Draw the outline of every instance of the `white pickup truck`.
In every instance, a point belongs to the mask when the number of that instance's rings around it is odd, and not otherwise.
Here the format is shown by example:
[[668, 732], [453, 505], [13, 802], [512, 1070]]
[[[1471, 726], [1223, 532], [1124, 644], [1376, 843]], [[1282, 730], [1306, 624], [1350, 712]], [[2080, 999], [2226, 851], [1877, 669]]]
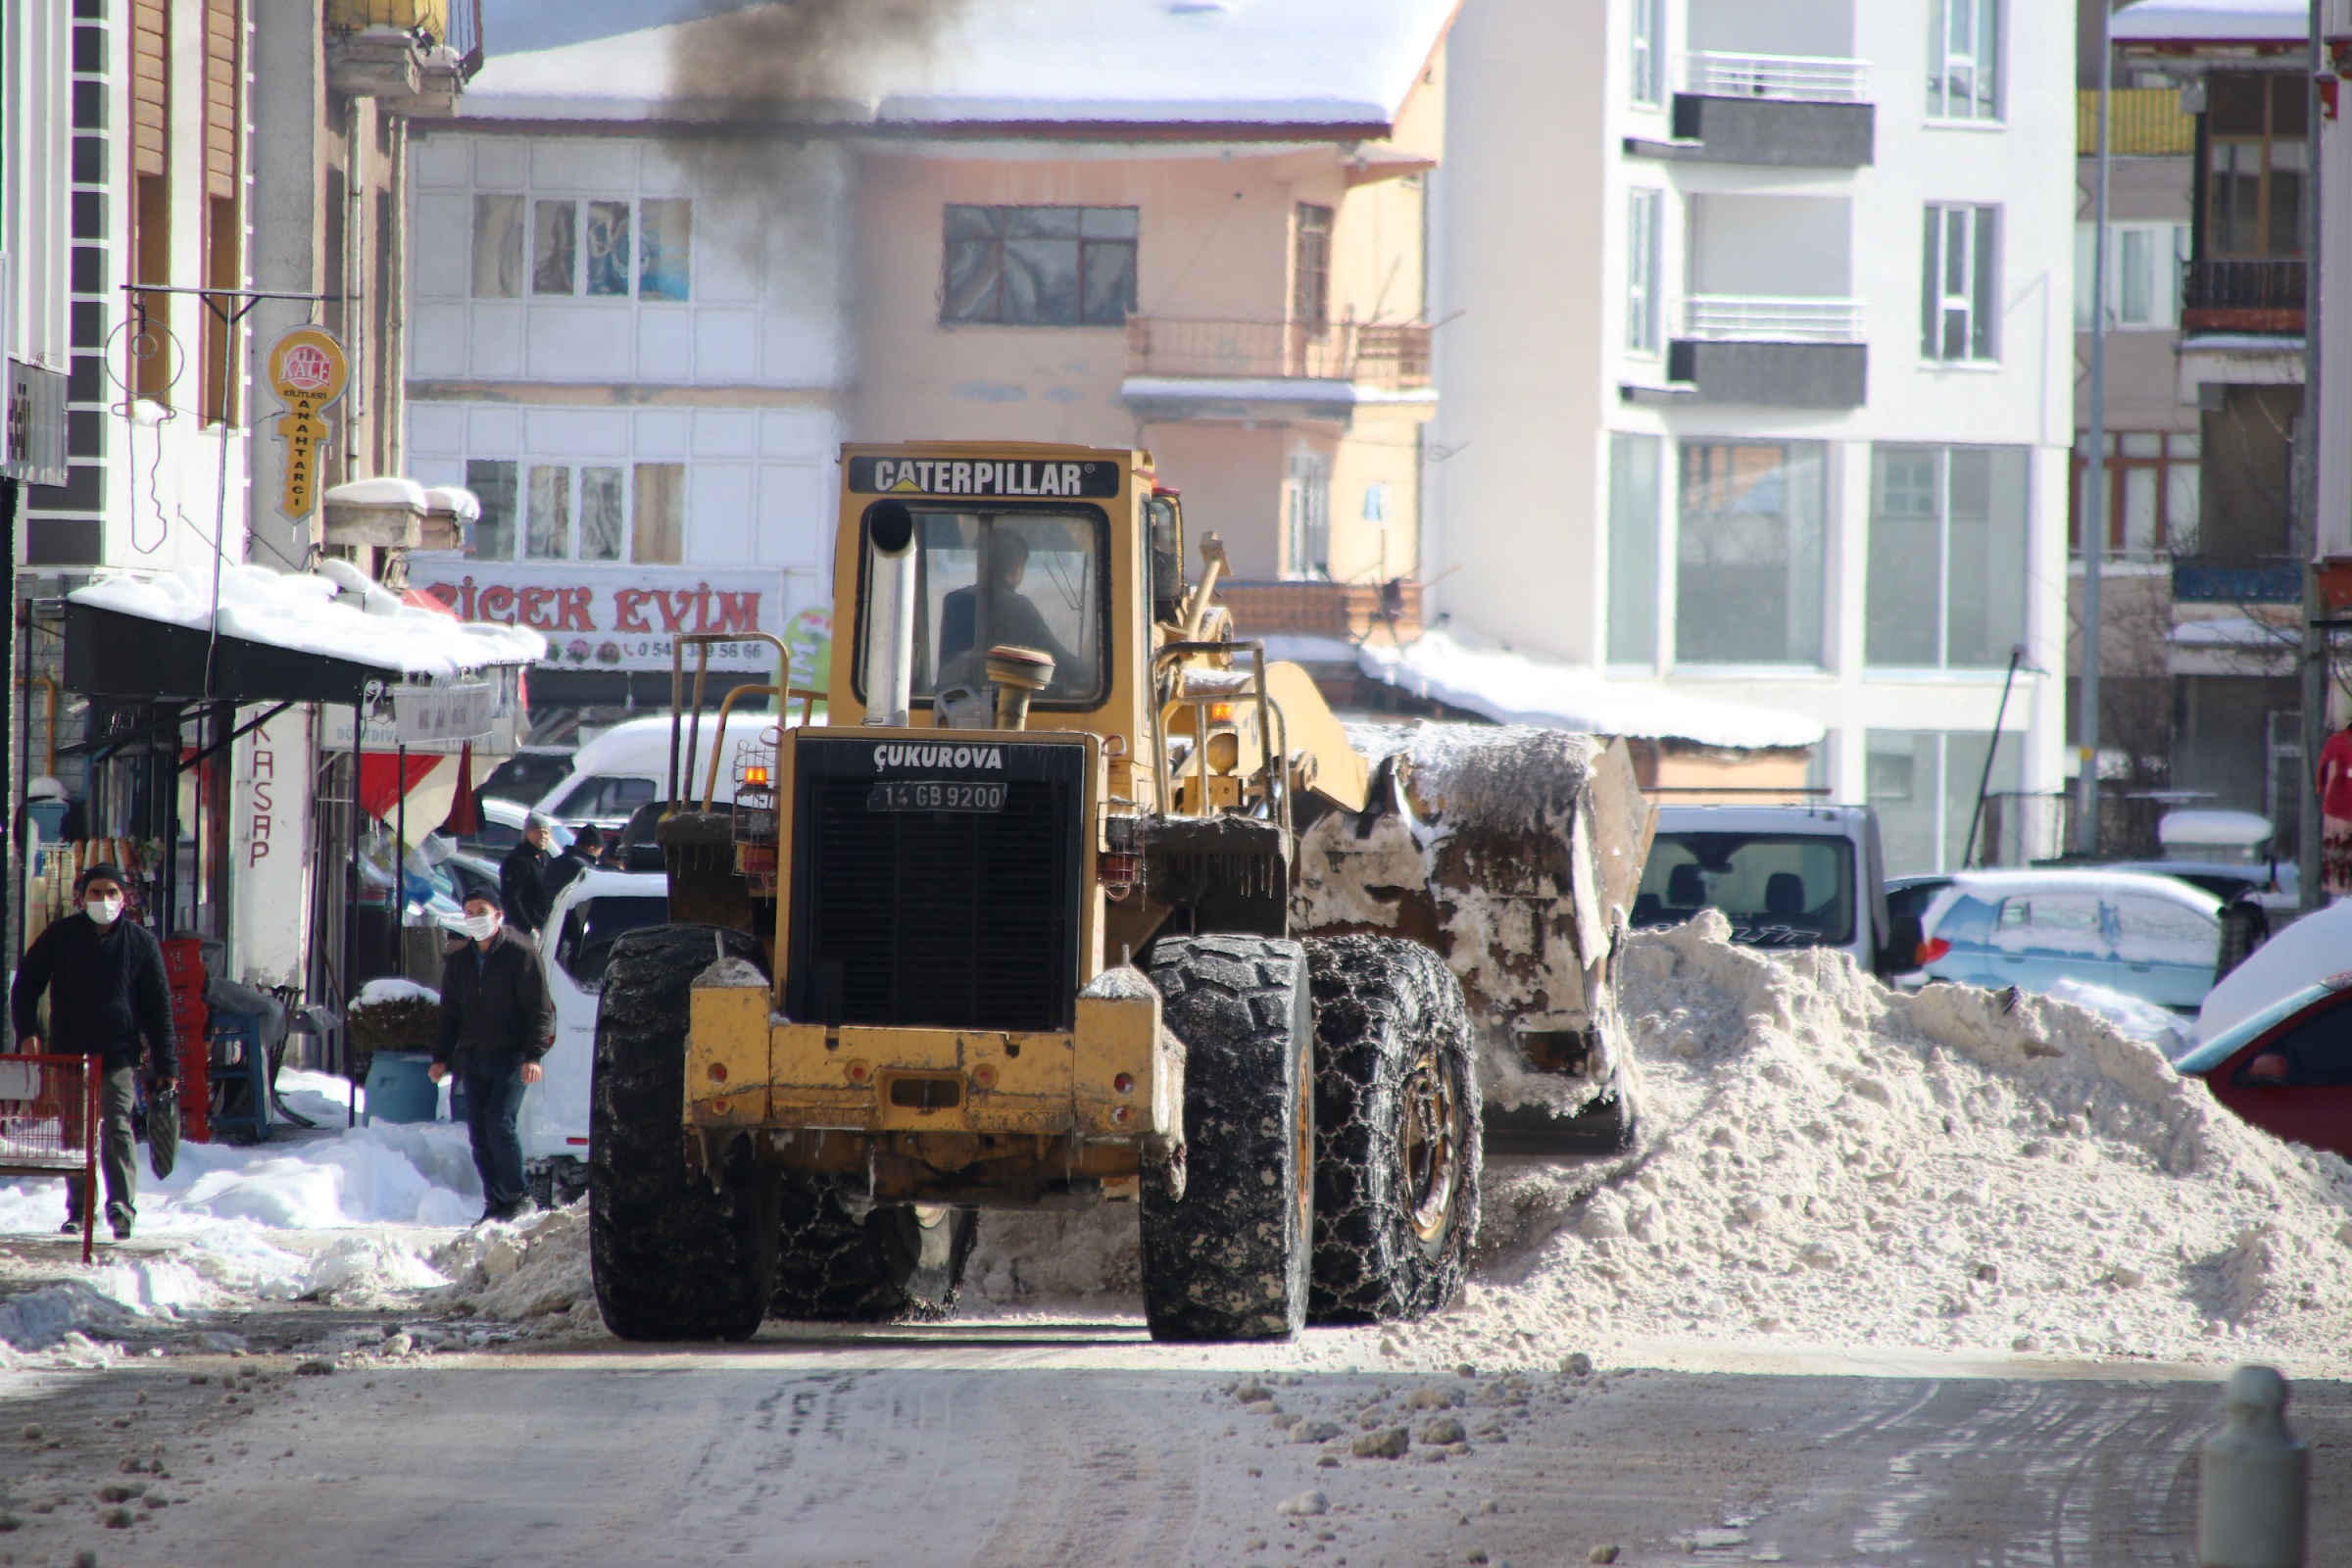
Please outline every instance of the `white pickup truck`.
[[586, 1191], [594, 1041], [603, 975], [616, 937], [630, 930], [667, 922], [667, 881], [664, 874], [593, 869], [582, 873], [560, 892], [541, 941], [543, 961], [557, 1015], [556, 1039], [544, 1060], [544, 1077], [525, 1091], [519, 1123], [528, 1188], [539, 1202], [551, 1206], [574, 1200]]
[[1677, 925], [1706, 906], [1720, 910], [1730, 922], [1734, 942], [1763, 949], [1833, 947], [1848, 952], [1862, 968], [1886, 978], [1915, 970], [1921, 936], [1916, 916], [1889, 917], [1879, 822], [1868, 806], [1662, 806], [1631, 919], [1636, 928]]

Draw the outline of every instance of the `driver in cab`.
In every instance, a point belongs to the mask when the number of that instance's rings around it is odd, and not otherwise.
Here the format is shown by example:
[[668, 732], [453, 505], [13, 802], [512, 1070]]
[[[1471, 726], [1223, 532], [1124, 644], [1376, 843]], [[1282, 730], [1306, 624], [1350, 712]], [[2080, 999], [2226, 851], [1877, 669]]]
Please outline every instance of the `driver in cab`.
[[979, 593], [986, 588], [987, 647], [1009, 645], [1037, 650], [1052, 657], [1055, 673], [1050, 690], [1065, 689], [1079, 670], [1079, 661], [1057, 641], [1041, 612], [1021, 591], [1030, 553], [1027, 541], [1015, 530], [1001, 527], [990, 530], [985, 543], [987, 568], [980, 583], [949, 592], [942, 603], [940, 628], [942, 683], [978, 681], [987, 649], [979, 646]]

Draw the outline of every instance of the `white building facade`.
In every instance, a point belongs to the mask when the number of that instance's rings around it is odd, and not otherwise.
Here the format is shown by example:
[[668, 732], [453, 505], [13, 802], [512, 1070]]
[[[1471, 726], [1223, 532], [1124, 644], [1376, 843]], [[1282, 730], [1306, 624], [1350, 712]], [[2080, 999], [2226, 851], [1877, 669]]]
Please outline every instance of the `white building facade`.
[[[423, 483], [465, 485], [483, 507], [465, 555], [413, 555], [410, 583], [447, 598], [463, 616], [530, 625], [549, 634], [551, 658], [530, 679], [535, 713], [549, 705], [607, 710], [667, 699], [672, 634], [754, 630], [784, 636], [796, 615], [828, 603], [838, 391], [846, 356], [834, 264], [839, 181], [828, 151], [806, 154], [794, 203], [775, 204], [743, 181], [737, 163], [660, 136], [596, 135], [499, 116], [493, 90], [462, 120], [412, 141], [406, 450], [410, 471]], [[773, 652], [753, 641], [720, 651], [713, 668], [773, 672]]]
[[[1484, 0], [1467, 8], [1451, 38], [1447, 167], [1437, 179], [1435, 286], [1441, 412], [1430, 448], [1431, 524], [1423, 570], [1451, 628], [1594, 668], [1629, 686], [1785, 710], [1826, 725], [1815, 786], [1881, 810], [1894, 872], [1948, 870], [1960, 862], [2014, 651], [2024, 649], [1992, 763], [1994, 794], [2056, 797], [2066, 783], [2063, 662], [2072, 418], [2074, 18], [2069, 10], [1991, 0], [1629, 0], [1571, 10], [1530, 0]], [[2051, 853], [2058, 812], [2047, 801], [2005, 803], [1994, 858]]]

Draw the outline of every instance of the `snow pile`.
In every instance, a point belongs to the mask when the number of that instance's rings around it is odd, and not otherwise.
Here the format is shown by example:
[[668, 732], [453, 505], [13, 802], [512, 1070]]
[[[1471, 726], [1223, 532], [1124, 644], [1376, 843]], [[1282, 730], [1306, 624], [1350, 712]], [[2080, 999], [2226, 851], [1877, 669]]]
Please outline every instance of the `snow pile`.
[[546, 639], [526, 628], [456, 620], [453, 616], [405, 605], [384, 591], [353, 590], [326, 574], [282, 574], [260, 565], [230, 564], [220, 568], [217, 618], [211, 571], [191, 569], [144, 580], [126, 575], [106, 577], [70, 595], [73, 603], [282, 648], [422, 677], [448, 678], [497, 665], [536, 662], [546, 655]]
[[[1636, 936], [1626, 953], [1623, 993], [1646, 1081], [1644, 1146], [1618, 1177], [1587, 1198], [1555, 1174], [1491, 1183], [1488, 1281], [1468, 1310], [1428, 1327], [1439, 1334], [1526, 1332], [1580, 1341], [1774, 1335], [1841, 1346], [1898, 1346], [2190, 1359], [2263, 1353], [2327, 1361], [2343, 1355], [2342, 1303], [2352, 1287], [2352, 1167], [2248, 1128], [2215, 1103], [2202, 1083], [2179, 1079], [2156, 1051], [2065, 1002], [1938, 985], [1911, 997], [1886, 991], [1837, 953], [1767, 956], [1729, 945], [1721, 916], [1709, 910], [1684, 927]], [[1545, 1185], [1568, 1200], [1547, 1208]]]
[[479, 1317], [501, 1321], [522, 1321], [567, 1313], [573, 1325], [588, 1327], [599, 1323], [593, 1298], [586, 1200], [558, 1210], [537, 1212], [514, 1222], [479, 1224], [435, 1252], [432, 1263], [455, 1283], [445, 1299]]
[[2136, 997], [2071, 978], [2062, 978], [2047, 988], [2043, 995], [2082, 1007], [2106, 1020], [2124, 1035], [2154, 1045], [2168, 1061], [2176, 1060], [2197, 1044], [2197, 1028], [2192, 1021], [2171, 1009]]

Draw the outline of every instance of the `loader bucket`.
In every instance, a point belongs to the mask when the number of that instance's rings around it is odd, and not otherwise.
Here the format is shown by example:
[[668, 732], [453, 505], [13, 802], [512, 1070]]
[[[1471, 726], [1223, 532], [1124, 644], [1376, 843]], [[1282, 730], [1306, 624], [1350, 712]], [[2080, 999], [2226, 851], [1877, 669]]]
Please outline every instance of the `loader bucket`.
[[1292, 907], [1293, 932], [1312, 936], [1371, 931], [1412, 938], [1442, 954], [1463, 986], [1476, 1033], [1491, 1152], [1590, 1152], [1601, 1127], [1624, 1130], [1638, 1105], [1632, 1059], [1614, 999], [1614, 961], [1649, 844], [1652, 818], [1622, 741], [1543, 728], [1424, 723], [1408, 727], [1349, 726], [1348, 740], [1373, 767], [1364, 811], [1329, 811], [1301, 835]]

